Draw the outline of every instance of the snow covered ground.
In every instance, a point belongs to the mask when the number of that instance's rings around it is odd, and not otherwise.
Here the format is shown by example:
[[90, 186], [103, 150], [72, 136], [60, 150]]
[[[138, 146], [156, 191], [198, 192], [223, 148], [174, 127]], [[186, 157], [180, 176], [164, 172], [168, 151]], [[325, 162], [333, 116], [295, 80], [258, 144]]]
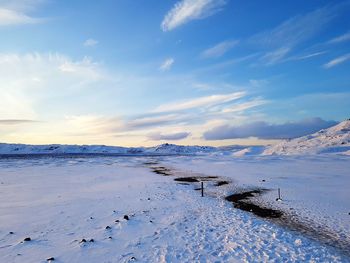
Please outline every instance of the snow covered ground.
[[[116, 156], [84, 157], [79, 156], [0, 158], [0, 262], [46, 262], [50, 257], [54, 257], [54, 262], [264, 262], [350, 262], [350, 254], [342, 245], [350, 244], [349, 206], [350, 160], [347, 156], [280, 157], [268, 156], [233, 157], [229, 155], [207, 155], [203, 156], [157, 156], [121, 157]], [[316, 226], [316, 232], [300, 231], [296, 228], [290, 228], [281, 221], [257, 217], [251, 213], [234, 208], [232, 204], [224, 199], [229, 194], [252, 188], [272, 189], [257, 201], [284, 211], [291, 211], [301, 225]], [[194, 191], [200, 183], [179, 184], [174, 178], [190, 176], [216, 176], [220, 178], [205, 183], [205, 196], [201, 197], [199, 191]], [[335, 246], [327, 245], [322, 238], [322, 233], [333, 233]], [[282, 202], [275, 202], [277, 187], [282, 189]], [[217, 186], [215, 180], [226, 180], [229, 184]], [[166, 169], [166, 177], [152, 171]], [[29, 236], [32, 241], [22, 241]], [[123, 219], [126, 214], [130, 220]]]

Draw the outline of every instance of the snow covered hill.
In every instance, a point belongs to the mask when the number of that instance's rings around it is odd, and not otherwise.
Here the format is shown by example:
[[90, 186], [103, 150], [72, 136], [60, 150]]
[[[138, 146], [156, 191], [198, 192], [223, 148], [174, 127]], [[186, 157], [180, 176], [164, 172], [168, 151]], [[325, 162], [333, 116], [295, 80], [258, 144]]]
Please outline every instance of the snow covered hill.
[[163, 144], [158, 146], [152, 147], [130, 147], [132, 148], [124, 147], [113, 146], [97, 145], [62, 145], [58, 144], [46, 145], [36, 145], [16, 144], [12, 144], [0, 143], [0, 154], [110, 154], [133, 155], [152, 155], [187, 154], [195, 154], [215, 152], [218, 151], [218, 148], [205, 146], [183, 146], [171, 144]]
[[313, 134], [290, 140], [287, 140], [269, 147], [261, 154], [266, 155], [291, 155], [308, 154], [331, 153], [338, 153], [350, 155], [350, 119], [342, 122], [330, 128], [321, 130]]

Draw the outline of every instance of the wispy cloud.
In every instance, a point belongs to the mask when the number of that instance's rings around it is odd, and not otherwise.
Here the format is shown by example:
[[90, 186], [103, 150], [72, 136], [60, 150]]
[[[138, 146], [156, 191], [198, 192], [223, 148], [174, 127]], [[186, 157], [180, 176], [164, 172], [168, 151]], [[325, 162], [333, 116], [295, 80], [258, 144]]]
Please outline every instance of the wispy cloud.
[[154, 111], [155, 112], [170, 112], [186, 110], [194, 108], [205, 107], [226, 103], [243, 97], [246, 93], [244, 92], [233, 92], [235, 93], [225, 94], [219, 94], [202, 97], [197, 98], [183, 101], [173, 102], [175, 103], [164, 104], [157, 107]]
[[22, 13], [18, 12], [14, 10], [4, 9], [5, 8], [0, 8], [0, 26], [16, 25], [23, 24], [32, 24], [37, 23], [41, 20], [40, 19], [34, 18]]
[[29, 13], [34, 10], [45, 1], [41, 0], [27, 0], [19, 1], [15, 0], [11, 1], [5, 0], [0, 2], [0, 26], [20, 25], [23, 24], [33, 24], [38, 23], [43, 21], [44, 19], [31, 16]]
[[183, 121], [187, 116], [183, 114], [175, 114], [155, 115], [150, 115], [149, 113], [149, 115], [141, 117], [137, 117], [125, 122], [125, 126], [124, 124], [126, 130], [135, 129], [145, 128], [155, 126], [159, 127], [159, 126], [172, 124], [173, 123], [177, 123]]
[[176, 3], [173, 7], [166, 15], [161, 23], [161, 27], [163, 31], [168, 31], [172, 30], [177, 27], [187, 23], [193, 20], [203, 19], [212, 15], [216, 13], [221, 10], [226, 3], [226, 0], [181, 0]]
[[173, 58], [168, 58], [160, 65], [159, 69], [162, 71], [166, 71], [170, 70], [173, 65], [175, 61]]
[[291, 49], [287, 47], [283, 47], [276, 50], [267, 53], [260, 59], [267, 65], [271, 65], [275, 64], [280, 61], [289, 53]]
[[231, 49], [239, 43], [239, 41], [237, 40], [232, 40], [230, 41], [226, 41], [219, 43], [212, 47], [208, 49], [207, 49], [201, 53], [201, 57], [204, 58], [217, 58], [222, 56]]
[[254, 100], [237, 104], [224, 109], [223, 110], [222, 112], [225, 113], [230, 113], [246, 111], [246, 110], [257, 107], [263, 105], [267, 103], [267, 101], [262, 99], [254, 99]]
[[324, 51], [321, 51], [319, 52], [314, 52], [309, 54], [296, 56], [289, 57], [287, 60], [304, 60], [319, 56], [324, 54], [328, 52]]
[[17, 125], [24, 124], [37, 123], [38, 121], [33, 120], [17, 119], [0, 119], [0, 125]]
[[189, 132], [182, 132], [174, 133], [164, 134], [156, 132], [148, 134], [148, 138], [152, 140], [158, 141], [161, 140], [179, 140], [187, 138], [190, 134]]
[[348, 32], [340, 36], [334, 38], [327, 42], [330, 44], [335, 44], [344, 42], [349, 41], [350, 41], [350, 32]]
[[270, 82], [266, 79], [250, 79], [249, 82], [252, 87], [261, 87], [266, 85]]
[[343, 55], [336, 58], [323, 65], [324, 68], [328, 69], [343, 63], [349, 60], [350, 60], [350, 53]]
[[286, 56], [292, 52], [296, 47], [316, 36], [324, 29], [326, 25], [332, 21], [338, 14], [338, 12], [343, 5], [341, 4], [337, 4], [333, 5], [328, 5], [305, 14], [295, 16], [285, 21], [273, 29], [262, 32], [255, 35], [248, 40], [252, 43], [262, 49], [268, 50], [266, 54], [262, 58], [262, 62], [268, 65], [276, 64], [285, 60]]
[[92, 47], [96, 46], [99, 42], [97, 40], [91, 38], [89, 39], [88, 39], [82, 44], [86, 47]]

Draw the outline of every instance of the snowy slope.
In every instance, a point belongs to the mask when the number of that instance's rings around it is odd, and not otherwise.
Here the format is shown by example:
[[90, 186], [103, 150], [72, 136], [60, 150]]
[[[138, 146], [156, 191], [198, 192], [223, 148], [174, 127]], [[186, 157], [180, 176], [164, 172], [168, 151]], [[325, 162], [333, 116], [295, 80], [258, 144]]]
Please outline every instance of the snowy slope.
[[158, 146], [152, 147], [139, 147], [131, 148], [114, 146], [96, 145], [62, 145], [58, 144], [46, 145], [36, 145], [16, 144], [12, 144], [0, 143], [0, 154], [111, 154], [134, 155], [144, 155], [142, 154], [150, 155], [154, 154], [158, 155], [179, 154], [195, 154], [215, 152], [219, 150], [218, 148], [206, 146], [185, 146], [170, 144], [163, 144]]
[[346, 120], [330, 128], [321, 130], [313, 134], [290, 140], [287, 140], [275, 145], [268, 148], [261, 154], [265, 155], [292, 155], [307, 154], [330, 153], [338, 153], [349, 154], [350, 148], [350, 120]]
[[[11, 144], [10, 144], [0, 143], [0, 154], [12, 155], [15, 154], [109, 154], [132, 155], [180, 155], [209, 154], [230, 155], [235, 152], [248, 148], [245, 146], [213, 147], [209, 146], [185, 146], [165, 143], [154, 147], [123, 147], [99, 145], [62, 145], [58, 144], [44, 145]], [[249, 146], [249, 152], [253, 154], [254, 150], [250, 150], [257, 147], [256, 146]]]

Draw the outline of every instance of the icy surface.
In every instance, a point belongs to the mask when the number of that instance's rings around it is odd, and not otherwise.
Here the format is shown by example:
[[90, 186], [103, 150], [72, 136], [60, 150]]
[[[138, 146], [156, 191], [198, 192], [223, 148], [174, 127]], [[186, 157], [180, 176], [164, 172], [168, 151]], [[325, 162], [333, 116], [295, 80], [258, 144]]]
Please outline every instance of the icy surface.
[[[52, 157], [40, 158], [29, 156], [25, 158], [0, 158], [0, 262], [46, 262], [47, 258], [54, 257], [56, 262], [247, 262], [349, 262], [349, 256], [334, 248], [323, 244], [296, 231], [292, 231], [269, 220], [259, 218], [248, 212], [240, 211], [224, 200], [224, 196], [239, 188], [260, 187], [272, 188], [281, 187], [284, 200], [276, 205], [282, 207], [294, 207], [301, 217], [307, 216], [338, 233], [349, 234], [349, 195], [348, 191], [350, 163], [348, 157], [330, 159], [324, 158], [292, 158], [260, 157], [234, 158], [230, 156], [204, 156], [190, 157], [186, 156], [154, 157]], [[206, 182], [205, 197], [200, 197], [199, 192], [193, 190], [197, 185], [184, 185], [173, 182], [175, 177], [194, 174], [218, 175], [231, 181], [227, 186], [215, 187]], [[152, 172], [154, 166], [168, 167], [172, 172], [173, 176], [162, 176]], [[273, 203], [275, 191], [265, 197]], [[32, 241], [22, 242], [28, 236]], [[83, 237], [87, 242], [79, 244]], [[128, 214], [129, 220], [123, 218]]]

